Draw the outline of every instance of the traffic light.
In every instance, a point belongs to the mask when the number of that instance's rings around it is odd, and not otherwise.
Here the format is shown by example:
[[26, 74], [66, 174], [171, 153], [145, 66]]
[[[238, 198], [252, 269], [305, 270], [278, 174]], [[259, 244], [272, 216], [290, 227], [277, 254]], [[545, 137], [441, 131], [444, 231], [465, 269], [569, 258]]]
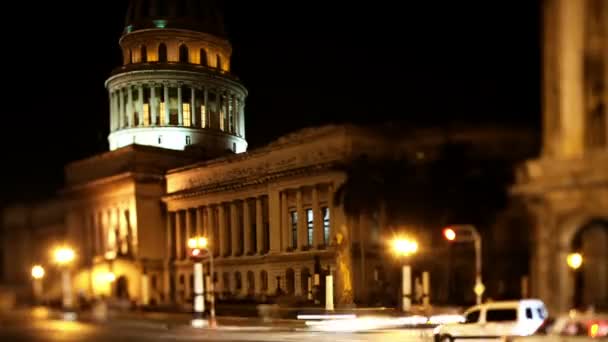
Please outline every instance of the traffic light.
[[454, 229], [448, 227], [443, 230], [443, 234], [445, 238], [449, 241], [454, 241], [456, 238], [456, 233], [454, 230]]

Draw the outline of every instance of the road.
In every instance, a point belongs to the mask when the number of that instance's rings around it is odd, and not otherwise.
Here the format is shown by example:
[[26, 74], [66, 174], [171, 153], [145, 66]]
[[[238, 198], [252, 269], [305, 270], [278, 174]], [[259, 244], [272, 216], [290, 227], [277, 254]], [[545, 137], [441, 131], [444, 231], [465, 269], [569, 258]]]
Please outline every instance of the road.
[[41, 318], [34, 315], [17, 315], [0, 315], [0, 341], [35, 341], [39, 342], [54, 341], [107, 341], [111, 342], [136, 341], [247, 341], [251, 342], [274, 341], [294, 342], [299, 341], [332, 342], [361, 341], [384, 341], [388, 342], [429, 341], [418, 337], [419, 333], [412, 331], [401, 330], [361, 333], [339, 333], [315, 332], [302, 329], [279, 329], [265, 328], [221, 327], [216, 330], [196, 330], [185, 326], [169, 328], [142, 324], [138, 325], [114, 323], [98, 324], [79, 322], [71, 322], [54, 319]]

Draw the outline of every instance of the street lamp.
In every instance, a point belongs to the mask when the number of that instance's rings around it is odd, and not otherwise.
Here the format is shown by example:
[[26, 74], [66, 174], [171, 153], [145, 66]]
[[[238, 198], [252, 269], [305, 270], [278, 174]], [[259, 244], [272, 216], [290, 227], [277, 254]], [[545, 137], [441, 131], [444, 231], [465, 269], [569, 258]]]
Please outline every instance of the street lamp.
[[582, 266], [583, 260], [583, 256], [579, 253], [570, 253], [567, 257], [567, 263], [570, 268], [576, 271], [577, 270]]
[[63, 246], [58, 248], [54, 250], [54, 261], [58, 264], [62, 271], [62, 285], [63, 299], [64, 319], [69, 320], [73, 320], [76, 318], [76, 314], [72, 311], [73, 307], [71, 279], [70, 273], [69, 266], [75, 258], [75, 254], [74, 250], [67, 246]]
[[476, 295], [476, 303], [481, 305], [483, 293], [485, 292], [485, 287], [482, 281], [482, 259], [481, 255], [482, 247], [482, 240], [481, 236], [474, 225], [454, 225], [444, 229], [443, 234], [446, 239], [451, 242], [473, 242], [475, 249], [475, 256], [476, 266], [474, 291]]
[[[202, 260], [206, 251], [209, 255], [210, 259], [210, 269], [211, 277], [213, 277], [213, 253], [208, 247], [209, 243], [207, 237], [198, 236], [189, 239], [187, 243], [190, 257], [194, 264], [194, 316], [191, 323], [193, 327], [200, 328], [205, 326], [205, 322], [203, 319], [203, 314], [205, 310], [204, 293], [204, 276]], [[210, 309], [210, 325], [215, 328], [215, 303], [213, 289], [213, 285], [211, 285]]]
[[402, 266], [402, 310], [405, 312], [409, 311], [411, 306], [411, 266], [407, 265], [405, 261], [410, 256], [416, 253], [418, 249], [418, 243], [414, 240], [407, 238], [395, 238], [392, 242], [392, 249], [396, 256], [403, 258], [404, 263]]
[[42, 290], [42, 280], [45, 274], [45, 272], [44, 268], [40, 265], [34, 265], [31, 270], [31, 274], [33, 281], [33, 286], [34, 298], [37, 302], [41, 300], [43, 288]]

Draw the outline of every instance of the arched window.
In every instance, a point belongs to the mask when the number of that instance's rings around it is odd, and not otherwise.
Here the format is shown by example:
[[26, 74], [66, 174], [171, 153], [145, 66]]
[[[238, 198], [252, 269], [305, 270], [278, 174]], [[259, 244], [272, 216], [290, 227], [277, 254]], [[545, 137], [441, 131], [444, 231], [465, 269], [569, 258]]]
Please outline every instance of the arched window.
[[205, 50], [205, 49], [200, 48], [200, 64], [206, 66], [208, 66], [207, 54]]
[[219, 70], [221, 70], [221, 58], [219, 54], [216, 57], [216, 68]]
[[128, 54], [128, 64], [134, 63], [133, 62], [133, 58], [132, 49], [129, 49]]
[[167, 61], [167, 48], [165, 44], [163, 43], [162, 42], [159, 46], [158, 51], [158, 61], [161, 62], [166, 63]]
[[253, 271], [248, 271], [247, 274], [247, 293], [251, 295], [255, 293], [255, 277]]
[[141, 46], [140, 53], [140, 59], [142, 63], [146, 63], [148, 61], [147, 56], [147, 49], [145, 45], [143, 46]]
[[260, 287], [263, 292], [268, 290], [268, 275], [267, 271], [263, 270], [262, 270], [260, 274]]
[[185, 44], [181, 44], [179, 48], [179, 61], [182, 63], [187, 63], [189, 62], [188, 53], [188, 48]]
[[294, 294], [295, 290], [295, 273], [293, 269], [289, 268], [286, 272], [286, 288], [287, 294], [292, 295]]

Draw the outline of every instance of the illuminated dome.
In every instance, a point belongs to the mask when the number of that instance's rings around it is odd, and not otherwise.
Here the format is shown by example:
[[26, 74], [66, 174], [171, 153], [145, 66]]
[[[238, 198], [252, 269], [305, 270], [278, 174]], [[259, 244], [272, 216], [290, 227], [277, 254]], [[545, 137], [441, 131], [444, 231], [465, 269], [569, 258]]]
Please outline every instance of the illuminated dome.
[[154, 28], [168, 28], [183, 29], [207, 33], [220, 37], [225, 37], [224, 23], [219, 1], [213, 0], [131, 0], [129, 6], [125, 23], [125, 34], [138, 30]]
[[217, 0], [131, 0], [129, 6], [125, 30], [119, 41], [123, 55], [123, 63], [113, 71], [106, 84], [110, 97], [110, 133], [108, 138], [111, 151], [135, 144], [178, 150], [195, 147], [204, 151], [211, 157], [228, 152], [241, 153], [246, 151], [244, 107], [247, 91], [236, 76], [232, 75], [230, 63], [232, 48], [224, 34], [223, 21]]

